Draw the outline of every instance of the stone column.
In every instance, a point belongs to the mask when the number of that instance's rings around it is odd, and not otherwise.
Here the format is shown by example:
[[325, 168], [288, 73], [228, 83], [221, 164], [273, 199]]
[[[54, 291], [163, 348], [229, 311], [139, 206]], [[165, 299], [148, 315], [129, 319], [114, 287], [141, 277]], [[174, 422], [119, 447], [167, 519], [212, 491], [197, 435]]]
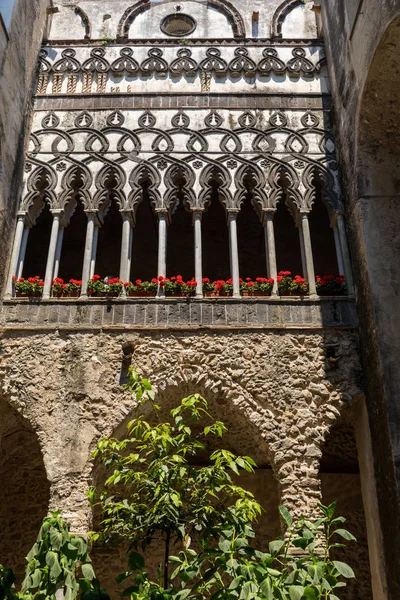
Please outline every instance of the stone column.
[[[166, 208], [158, 211], [159, 226], [158, 237], [158, 277], [166, 277], [167, 244], [167, 224], [168, 214]], [[158, 290], [157, 297], [165, 297], [165, 290], [162, 286], [158, 286]]]
[[308, 211], [301, 211], [301, 228], [303, 236], [304, 248], [305, 259], [307, 272], [307, 278], [309, 285], [309, 291], [311, 296], [316, 295], [316, 287], [314, 267], [312, 249], [311, 239], [309, 226], [308, 215]]
[[13, 276], [17, 276], [18, 261], [20, 254], [21, 244], [23, 236], [25, 225], [26, 213], [19, 213], [17, 222], [12, 254], [10, 265], [9, 277], [8, 282], [6, 293], [6, 297], [11, 297], [13, 289]]
[[237, 236], [237, 215], [239, 211], [236, 209], [228, 209], [228, 223], [229, 229], [230, 251], [231, 276], [233, 284], [233, 297], [240, 297], [239, 269], [238, 247]]
[[337, 224], [336, 222], [332, 227], [334, 235], [334, 238], [336, 254], [338, 266], [339, 274], [344, 276], [345, 274], [343, 261], [341, 247], [339, 234]]
[[306, 279], [308, 279], [307, 268], [306, 258], [305, 254], [304, 241], [302, 228], [301, 221], [298, 226], [299, 238], [301, 257], [303, 276]]
[[271, 296], [278, 296], [277, 270], [276, 253], [274, 229], [273, 221], [275, 213], [275, 209], [267, 209], [264, 213], [264, 224], [265, 246], [266, 250], [267, 272], [269, 278], [273, 278], [274, 282]]
[[89, 278], [92, 278], [95, 273], [96, 258], [97, 252], [98, 236], [100, 224], [96, 221], [95, 222], [93, 237], [92, 250], [90, 264], [90, 269]]
[[83, 264], [82, 277], [81, 298], [87, 298], [87, 286], [90, 275], [91, 265], [93, 258], [93, 246], [94, 234], [96, 227], [96, 212], [87, 212], [87, 216], [88, 220], [87, 225]]
[[203, 288], [202, 281], [203, 277], [202, 270], [202, 232], [201, 227], [202, 215], [202, 211], [193, 211], [194, 237], [194, 251], [195, 273], [195, 278], [197, 283], [196, 292], [196, 297], [203, 297]]
[[48, 254], [45, 273], [43, 292], [42, 298], [47, 300], [50, 296], [54, 270], [55, 258], [57, 245], [60, 226], [61, 212], [62, 211], [58, 210], [53, 212], [53, 220], [50, 239]]
[[54, 266], [53, 279], [57, 277], [58, 277], [61, 254], [63, 241], [64, 231], [64, 227], [60, 227], [58, 234], [57, 244], [56, 249]]
[[354, 295], [354, 289], [350, 257], [348, 248], [346, 231], [343, 214], [338, 213], [337, 222], [341, 248], [345, 275], [347, 288], [349, 295]]
[[[122, 222], [122, 239], [121, 248], [120, 271], [119, 278], [124, 282], [129, 281], [131, 264], [132, 240], [132, 231], [133, 223], [132, 214], [129, 210], [122, 213], [123, 224]], [[121, 295], [126, 295], [125, 287], [123, 285]]]
[[28, 239], [29, 235], [30, 228], [27, 224], [25, 226], [22, 238], [19, 256], [18, 261], [17, 272], [16, 274], [17, 278], [21, 278], [22, 276], [25, 257]]

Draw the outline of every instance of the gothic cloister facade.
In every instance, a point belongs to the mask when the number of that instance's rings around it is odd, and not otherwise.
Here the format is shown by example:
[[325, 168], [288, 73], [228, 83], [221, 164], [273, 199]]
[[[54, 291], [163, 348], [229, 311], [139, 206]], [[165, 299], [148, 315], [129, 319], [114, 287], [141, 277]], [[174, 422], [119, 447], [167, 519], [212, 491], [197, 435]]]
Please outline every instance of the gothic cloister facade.
[[[359, 541], [343, 558], [354, 565], [358, 578], [343, 595], [343, 600], [379, 597], [376, 575], [381, 555], [370, 434], [364, 394], [353, 273], [347, 236], [346, 197], [342, 190], [333, 129], [329, 75], [317, 4], [291, 0], [78, 0], [58, 0], [51, 8], [37, 62], [33, 106], [23, 163], [13, 239], [9, 246], [0, 317], [2, 328], [0, 378], [1, 437], [0, 472], [6, 484], [0, 516], [5, 533], [0, 545], [0, 559], [22, 573], [23, 553], [15, 542], [23, 533], [27, 551], [48, 508], [61, 510], [75, 532], [86, 533], [94, 520], [85, 494], [97, 475], [90, 454], [100, 436], [117, 434], [136, 407], [123, 386], [130, 361], [153, 382], [164, 411], [187, 393], [198, 391], [210, 402], [211, 412], [229, 425], [227, 443], [231, 450], [253, 456], [260, 467], [248, 484], [266, 510], [256, 532], [263, 544], [282, 530], [276, 507], [283, 502], [296, 514], [315, 514], [318, 502], [337, 501]], [[130, 298], [123, 287], [115, 297], [89, 297], [87, 284], [95, 274], [124, 282], [171, 278], [179, 273], [196, 281], [195, 295], [170, 299], [160, 284], [153, 298]], [[105, 586], [118, 598], [114, 580], [119, 558], [93, 548], [94, 563]], [[273, 279], [270, 297], [244, 297], [242, 281], [259, 277]], [[308, 293], [284, 295], [278, 285], [281, 272], [289, 271], [305, 280]], [[81, 280], [79, 297], [58, 297], [52, 285], [55, 278]], [[16, 281], [39, 275], [43, 291], [35, 297], [19, 297]], [[230, 280], [231, 297], [206, 297], [203, 281]], [[317, 279], [329, 275], [340, 278], [346, 283], [339, 295], [322, 295]], [[27, 487], [35, 498], [33, 517], [27, 514]], [[17, 469], [17, 465], [31, 460], [32, 469]]]

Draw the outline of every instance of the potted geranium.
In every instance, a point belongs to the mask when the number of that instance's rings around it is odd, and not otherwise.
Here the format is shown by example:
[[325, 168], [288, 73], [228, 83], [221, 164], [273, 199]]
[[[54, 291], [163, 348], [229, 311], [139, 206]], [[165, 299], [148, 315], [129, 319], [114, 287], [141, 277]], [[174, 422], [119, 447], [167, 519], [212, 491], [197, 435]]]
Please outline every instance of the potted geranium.
[[81, 292], [82, 280], [70, 279], [68, 283], [66, 284], [67, 286], [67, 290], [69, 298], [70, 297], [79, 297], [79, 296]]
[[246, 278], [245, 281], [240, 282], [240, 287], [241, 295], [244, 296], [252, 296], [254, 295], [254, 291], [255, 283], [251, 278]]
[[126, 287], [126, 292], [129, 297], [154, 297], [157, 290], [158, 283], [156, 278], [154, 278], [150, 281], [143, 281], [139, 279], [136, 280], [135, 283], [130, 282], [124, 283], [125, 289]]
[[218, 291], [213, 283], [211, 283], [209, 278], [204, 278], [202, 279], [202, 283], [203, 295], [206, 297], [217, 297], [218, 295]]
[[[227, 279], [229, 280], [217, 280], [213, 282], [213, 284], [218, 292], [219, 297], [220, 296], [232, 296], [233, 290], [233, 284], [232, 279]], [[239, 280], [239, 283], [242, 284], [242, 280]]]
[[54, 278], [52, 282], [51, 293], [53, 297], [62, 297], [67, 295], [67, 285], [62, 278], [57, 277], [55, 278]]
[[255, 279], [254, 288], [253, 292], [254, 296], [270, 296], [273, 288], [274, 282], [274, 278], [265, 278], [259, 277]]
[[283, 296], [294, 295], [306, 295], [308, 292], [308, 284], [304, 278], [299, 275], [293, 276], [290, 271], [280, 271], [277, 278], [279, 295]]
[[316, 287], [318, 295], [346, 295], [347, 291], [346, 286], [346, 281], [344, 276], [336, 276], [329, 274], [331, 275], [317, 276], [316, 279]]
[[197, 286], [197, 282], [193, 278], [185, 283], [181, 275], [177, 275], [169, 278], [165, 278], [159, 277], [159, 283], [160, 287], [164, 288], [166, 296], [170, 296], [179, 297], [193, 295]]
[[26, 279], [22, 277], [18, 279], [14, 276], [13, 279], [17, 298], [18, 297], [41, 297], [42, 295], [44, 283], [43, 279], [38, 275], [34, 277], [29, 277]]

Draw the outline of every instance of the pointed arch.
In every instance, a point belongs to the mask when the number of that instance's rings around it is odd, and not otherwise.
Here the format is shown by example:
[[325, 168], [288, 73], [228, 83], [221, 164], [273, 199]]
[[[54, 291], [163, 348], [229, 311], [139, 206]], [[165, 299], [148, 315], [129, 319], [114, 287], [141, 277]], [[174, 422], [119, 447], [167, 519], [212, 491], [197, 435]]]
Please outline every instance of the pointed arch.
[[253, 207], [262, 222], [263, 217], [262, 213], [268, 206], [268, 196], [266, 192], [267, 185], [265, 176], [261, 168], [254, 162], [244, 162], [239, 168], [235, 176], [236, 190], [234, 200], [235, 204], [240, 205], [243, 201], [244, 198], [250, 190], [252, 195], [251, 202]]
[[21, 203], [21, 210], [24, 210], [30, 213], [33, 223], [42, 210], [45, 203], [48, 203], [50, 207], [55, 208], [57, 204], [57, 197], [55, 193], [55, 189], [57, 184], [57, 177], [53, 170], [47, 166], [39, 165], [31, 174], [27, 181], [27, 192]]
[[[62, 191], [60, 195], [59, 202], [60, 207], [66, 212], [67, 220], [72, 214], [73, 210], [73, 206], [69, 206], [74, 199], [76, 204], [76, 197], [78, 193], [86, 210], [93, 208], [91, 195], [89, 190], [92, 184], [93, 178], [89, 169], [82, 163], [79, 164], [72, 164], [68, 170], [65, 173], [62, 179], [61, 186]], [[67, 207], [71, 209], [69, 211]]]
[[199, 206], [204, 209], [207, 207], [211, 200], [213, 190], [211, 185], [213, 181], [217, 183], [219, 191], [222, 197], [221, 202], [226, 210], [230, 208], [240, 208], [234, 202], [234, 200], [230, 191], [231, 177], [229, 173], [222, 164], [220, 164], [209, 162], [200, 175], [200, 180], [201, 190], [198, 201]]
[[159, 189], [161, 182], [160, 172], [149, 162], [143, 162], [133, 169], [129, 178], [129, 183], [132, 188], [128, 196], [128, 204], [134, 215], [135, 215], [138, 207], [143, 198], [143, 184], [147, 183], [147, 191], [151, 203], [154, 209], [158, 208], [162, 208], [163, 204]]
[[196, 178], [191, 168], [179, 161], [174, 161], [165, 173], [164, 180], [166, 191], [164, 197], [164, 203], [171, 214], [174, 209], [174, 204], [176, 200], [176, 195], [177, 189], [176, 178], [179, 178], [182, 182], [181, 189], [183, 196], [184, 206], [189, 210], [193, 209], [196, 205], [196, 197], [193, 188]]
[[115, 164], [110, 165], [106, 164], [99, 172], [96, 178], [96, 186], [97, 190], [92, 201], [94, 205], [100, 212], [103, 218], [108, 211], [111, 201], [110, 193], [117, 203], [120, 209], [124, 208], [126, 203], [125, 195], [123, 189], [126, 179], [124, 171], [119, 166]]
[[317, 180], [321, 187], [323, 200], [327, 206], [329, 213], [342, 209], [340, 201], [335, 191], [335, 181], [331, 172], [321, 164], [310, 163], [303, 172], [302, 178], [306, 191], [304, 200], [307, 208], [311, 209], [313, 203], [315, 199], [315, 181]]

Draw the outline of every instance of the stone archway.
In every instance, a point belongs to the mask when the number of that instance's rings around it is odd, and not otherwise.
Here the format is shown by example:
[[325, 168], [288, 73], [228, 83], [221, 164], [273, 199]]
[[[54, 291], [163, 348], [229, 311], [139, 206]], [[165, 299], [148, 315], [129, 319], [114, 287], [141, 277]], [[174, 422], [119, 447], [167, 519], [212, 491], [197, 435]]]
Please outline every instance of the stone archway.
[[[399, 120], [400, 90], [397, 84], [400, 73], [398, 57], [400, 50], [400, 19], [398, 15], [388, 27], [376, 48], [364, 86], [358, 110], [357, 174], [350, 192], [354, 199], [352, 222], [353, 250], [359, 271], [357, 279], [361, 332], [368, 389], [368, 407], [373, 447], [379, 509], [385, 543], [386, 572], [395, 573], [400, 560], [400, 550], [398, 544], [393, 545], [392, 541], [400, 536], [400, 406], [398, 400], [400, 393], [400, 379], [398, 367], [398, 358], [400, 350], [400, 197], [400, 124]], [[388, 576], [388, 585], [396, 590], [393, 597], [398, 597], [399, 587], [398, 575]]]
[[[257, 462], [258, 468], [254, 474], [245, 474], [238, 478], [238, 483], [252, 492], [265, 510], [255, 526], [257, 545], [262, 549], [267, 549], [268, 542], [281, 534], [281, 525], [278, 511], [279, 497], [278, 484], [272, 469], [273, 457], [261, 431], [263, 423], [260, 409], [256, 412], [256, 402], [231, 382], [222, 382], [204, 370], [184, 368], [177, 371], [171, 369], [153, 374], [152, 379], [156, 393], [156, 401], [161, 407], [160, 418], [165, 421], [169, 419], [169, 411], [179, 403], [180, 399], [194, 393], [201, 393], [207, 400], [210, 414], [216, 419], [224, 422], [228, 430], [221, 440], [210, 438], [210, 446], [196, 457], [199, 465], [207, 464], [211, 453], [218, 448], [224, 448], [237, 454], [250, 456]], [[118, 587], [114, 581], [116, 575], [125, 569], [127, 548], [123, 546], [93, 548], [91, 554], [96, 574], [111, 597], [116, 597], [127, 584]], [[142, 406], [140, 412], [135, 409], [117, 426], [112, 435], [118, 438], [124, 435], [126, 425], [134, 414], [143, 414], [148, 421], [156, 423], [156, 418], [150, 406]], [[146, 557], [146, 569], [155, 574], [156, 565], [162, 558], [161, 549], [155, 546]], [[102, 466], [94, 465], [94, 479], [96, 484], [101, 483], [105, 476]], [[94, 522], [100, 517], [95, 513]]]
[[17, 576], [17, 581], [21, 584], [26, 564], [25, 557], [34, 543], [36, 539], [42, 520], [47, 514], [50, 494], [50, 485], [47, 477], [41, 449], [37, 435], [28, 421], [24, 418], [4, 400], [0, 398], [0, 479], [2, 488], [0, 507], [0, 563], [13, 569]]

